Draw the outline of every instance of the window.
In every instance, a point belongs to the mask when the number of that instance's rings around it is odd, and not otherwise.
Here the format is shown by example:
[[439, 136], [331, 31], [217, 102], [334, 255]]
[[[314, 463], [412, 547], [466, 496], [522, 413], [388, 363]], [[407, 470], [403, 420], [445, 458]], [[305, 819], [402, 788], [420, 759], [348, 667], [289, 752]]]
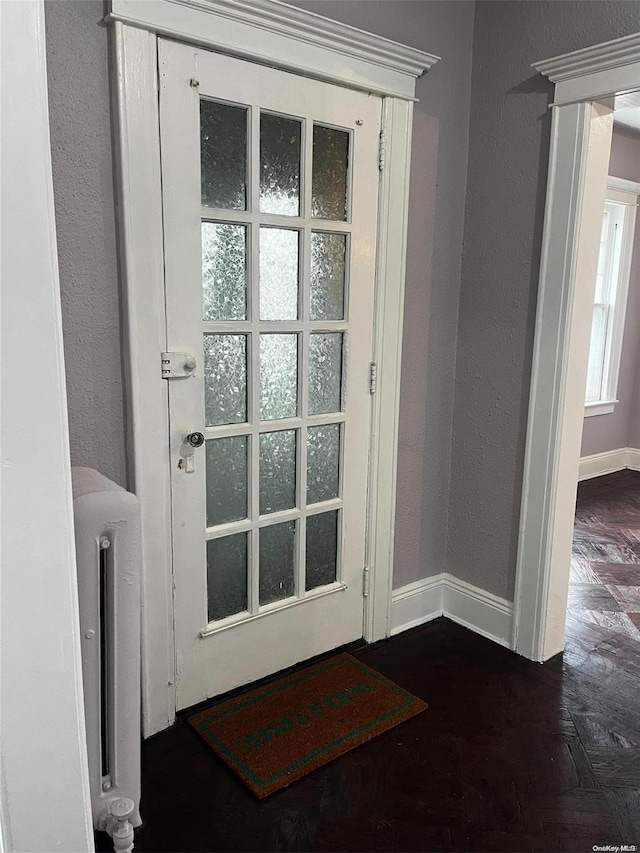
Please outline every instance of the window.
[[585, 400], [585, 416], [613, 413], [615, 407], [625, 316], [637, 202], [640, 191], [640, 184], [610, 177], [603, 216], [594, 303]]

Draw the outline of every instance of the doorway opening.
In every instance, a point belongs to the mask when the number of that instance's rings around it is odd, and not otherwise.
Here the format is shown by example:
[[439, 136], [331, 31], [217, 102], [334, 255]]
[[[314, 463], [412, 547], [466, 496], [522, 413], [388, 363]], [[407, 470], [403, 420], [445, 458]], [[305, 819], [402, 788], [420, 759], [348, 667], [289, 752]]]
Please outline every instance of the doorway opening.
[[535, 68], [555, 82], [550, 160], [526, 452], [516, 586], [513, 648], [525, 656], [541, 662], [563, 650], [575, 505], [596, 284], [616, 97], [632, 95], [640, 90], [640, 33], [535, 64]]
[[640, 186], [640, 92], [615, 98], [606, 198], [603, 214], [588, 361], [586, 391], [571, 562], [566, 629], [567, 642], [575, 646], [588, 642], [595, 650], [605, 646], [612, 663], [624, 666], [638, 657], [640, 650], [640, 454], [640, 369], [640, 233], [635, 225]]

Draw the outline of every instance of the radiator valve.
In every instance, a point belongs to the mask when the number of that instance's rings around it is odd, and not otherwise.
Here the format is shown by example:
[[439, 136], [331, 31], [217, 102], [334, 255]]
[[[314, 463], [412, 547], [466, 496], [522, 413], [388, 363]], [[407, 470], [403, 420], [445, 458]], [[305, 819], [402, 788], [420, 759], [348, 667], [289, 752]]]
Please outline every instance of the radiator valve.
[[132, 853], [133, 849], [134, 835], [133, 827], [130, 821], [135, 809], [134, 801], [129, 798], [122, 797], [111, 801], [108, 807], [108, 815], [106, 816], [105, 829], [112, 838], [115, 853]]

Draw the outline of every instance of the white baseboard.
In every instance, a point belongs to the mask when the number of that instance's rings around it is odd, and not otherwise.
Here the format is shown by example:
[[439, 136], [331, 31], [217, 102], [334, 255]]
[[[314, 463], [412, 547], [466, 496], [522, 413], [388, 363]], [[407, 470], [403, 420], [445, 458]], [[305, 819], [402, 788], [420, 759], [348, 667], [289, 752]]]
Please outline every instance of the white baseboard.
[[632, 470], [640, 471], [640, 449], [634, 448], [627, 448], [627, 463], [626, 467]]
[[614, 450], [582, 457], [580, 461], [578, 480], [580, 481], [604, 475], [628, 468], [635, 470], [640, 470], [640, 450], [633, 448], [620, 448]]
[[439, 617], [444, 616], [501, 645], [511, 648], [511, 640], [514, 604], [445, 573], [437, 575], [405, 586], [393, 591], [392, 598], [391, 635], [395, 635]]
[[457, 623], [503, 646], [511, 648], [513, 613], [513, 604], [499, 597], [447, 574], [443, 592], [443, 614]]
[[445, 574], [441, 574], [406, 585], [392, 592], [391, 635], [394, 635], [410, 628], [416, 627], [442, 615], [443, 585]]

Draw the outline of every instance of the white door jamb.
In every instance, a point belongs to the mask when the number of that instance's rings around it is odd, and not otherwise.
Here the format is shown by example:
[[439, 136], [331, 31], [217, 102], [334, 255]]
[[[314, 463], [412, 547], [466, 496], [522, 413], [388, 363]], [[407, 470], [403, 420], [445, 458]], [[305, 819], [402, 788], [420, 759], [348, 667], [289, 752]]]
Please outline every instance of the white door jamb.
[[[595, 209], [606, 185], [606, 164], [601, 175], [603, 159], [608, 160], [611, 127], [610, 110], [593, 102], [602, 101], [617, 93], [640, 89], [640, 33], [534, 64], [535, 68], [555, 83], [550, 158], [529, 411], [516, 580], [513, 649], [528, 658], [542, 662], [562, 650], [580, 442], [588, 346], [587, 335], [579, 329], [587, 320], [584, 310], [590, 284], [583, 273], [597, 265], [597, 230], [602, 213]], [[590, 170], [596, 175], [596, 190], [588, 179]], [[589, 204], [584, 192], [593, 192]], [[576, 300], [578, 281], [581, 292]]]

